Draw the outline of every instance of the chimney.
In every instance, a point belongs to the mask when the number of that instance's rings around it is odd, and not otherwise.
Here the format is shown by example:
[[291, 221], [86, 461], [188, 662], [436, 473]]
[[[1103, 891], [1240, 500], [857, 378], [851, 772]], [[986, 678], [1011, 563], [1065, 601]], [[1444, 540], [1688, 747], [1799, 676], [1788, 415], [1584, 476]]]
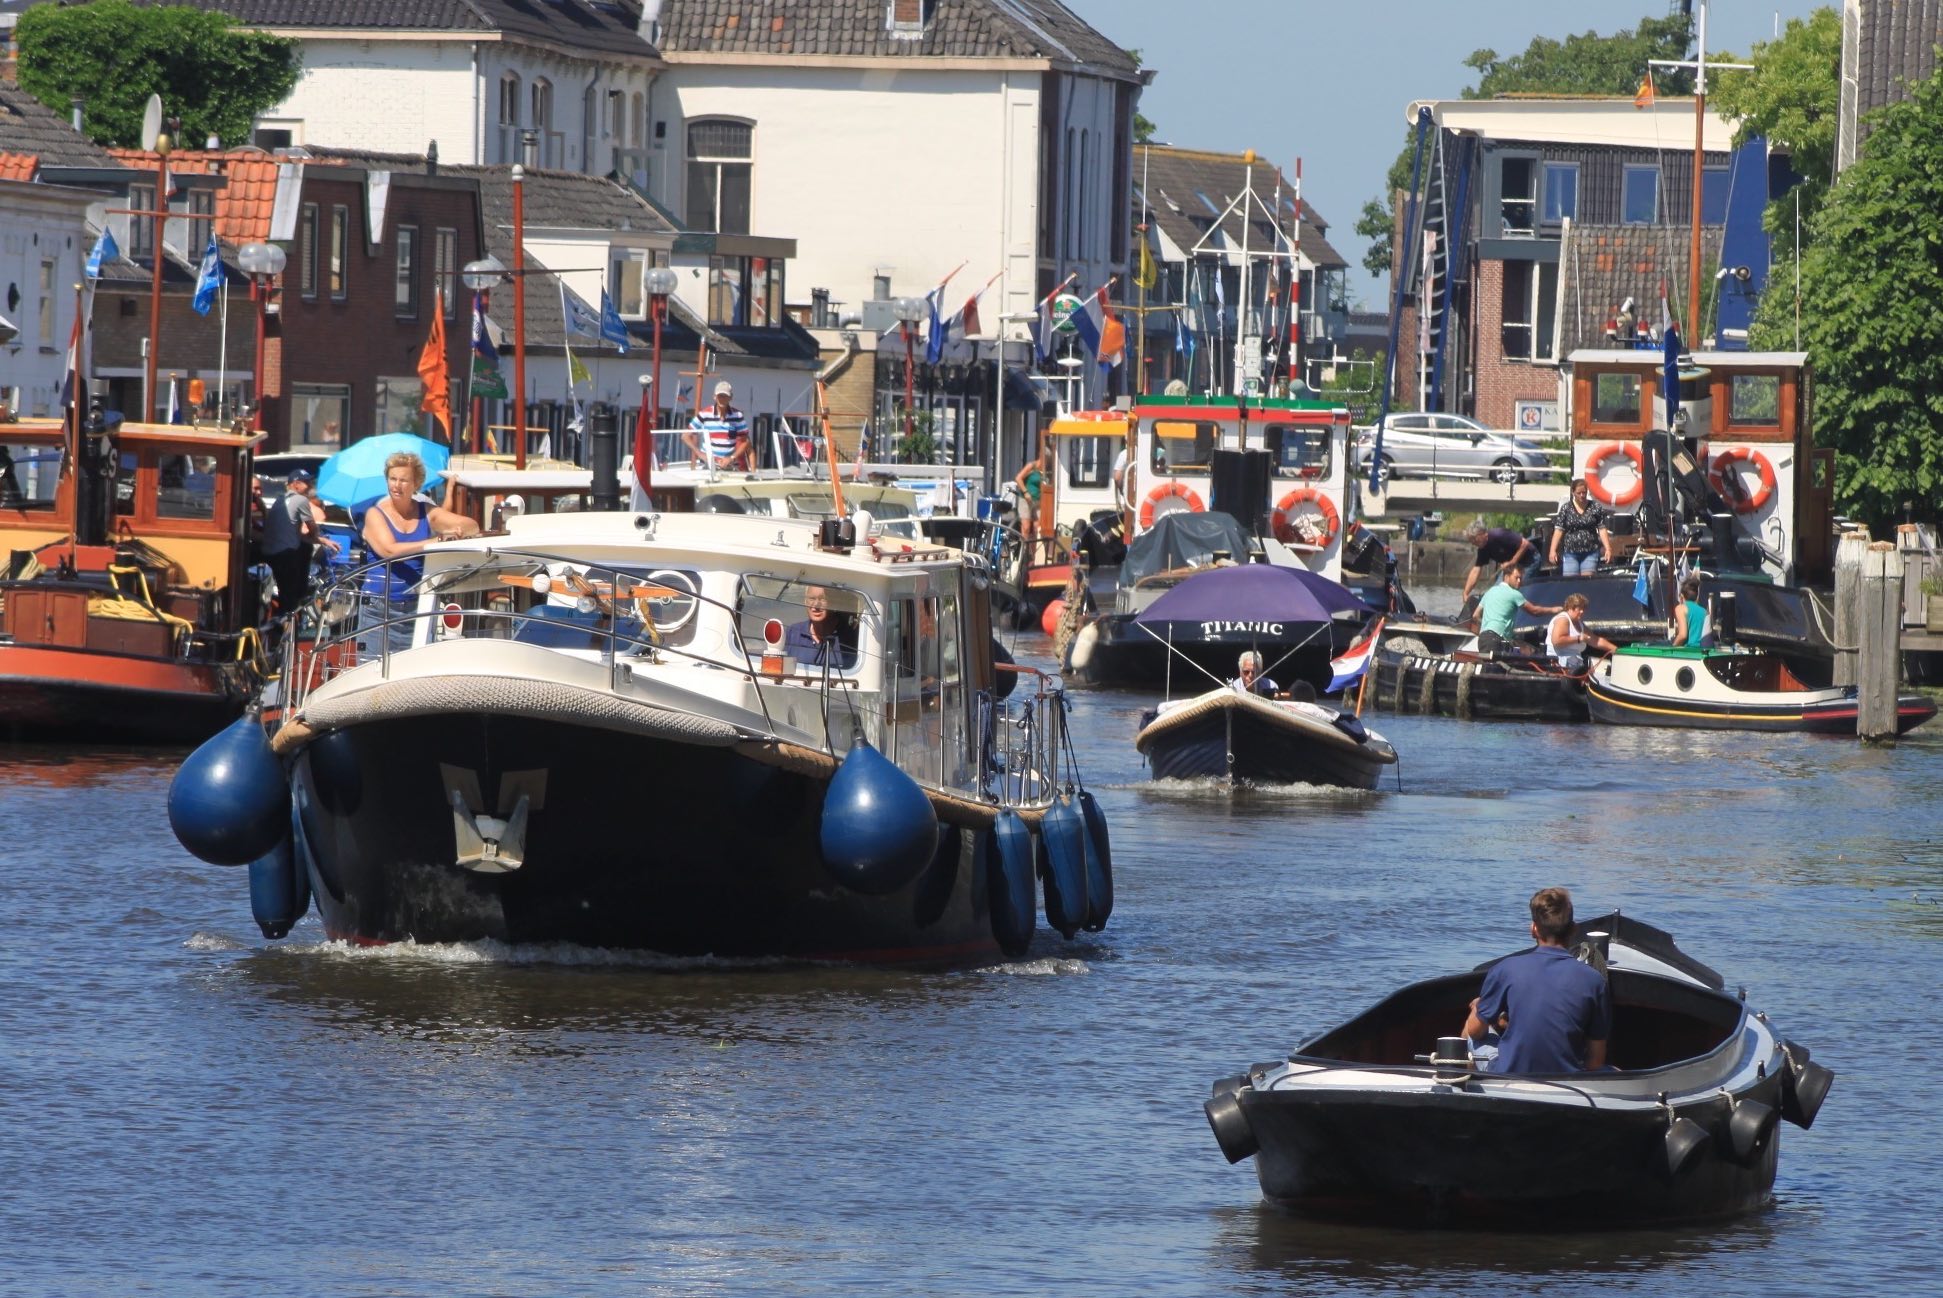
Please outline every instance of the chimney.
[[86, 101], [83, 97], [76, 96], [71, 99], [71, 123], [73, 130], [77, 133], [82, 133], [84, 128], [84, 110]]
[[426, 154], [426, 173], [429, 177], [438, 175], [439, 153], [437, 141], [435, 139], [429, 142]]

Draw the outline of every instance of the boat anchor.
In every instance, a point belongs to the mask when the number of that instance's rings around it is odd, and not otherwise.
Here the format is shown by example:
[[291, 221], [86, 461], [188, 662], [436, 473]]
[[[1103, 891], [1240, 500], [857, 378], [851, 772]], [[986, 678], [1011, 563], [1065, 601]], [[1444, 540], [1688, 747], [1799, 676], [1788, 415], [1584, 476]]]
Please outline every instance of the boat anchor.
[[454, 816], [455, 865], [484, 875], [516, 872], [525, 863], [525, 840], [531, 812], [544, 807], [544, 771], [505, 772], [500, 780], [497, 816], [473, 809], [483, 806], [477, 773], [443, 766], [447, 798]]

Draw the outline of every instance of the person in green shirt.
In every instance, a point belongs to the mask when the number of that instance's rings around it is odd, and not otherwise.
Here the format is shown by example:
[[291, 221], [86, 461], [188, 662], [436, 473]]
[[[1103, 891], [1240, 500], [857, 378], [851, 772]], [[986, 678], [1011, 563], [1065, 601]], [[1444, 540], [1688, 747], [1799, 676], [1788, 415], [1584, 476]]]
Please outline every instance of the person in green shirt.
[[1516, 614], [1521, 610], [1535, 616], [1555, 615], [1563, 610], [1561, 606], [1539, 606], [1527, 601], [1522, 590], [1525, 578], [1525, 569], [1509, 565], [1501, 571], [1499, 581], [1486, 592], [1479, 604], [1480, 629], [1478, 639], [1479, 650], [1489, 652], [1512, 645], [1512, 629]]

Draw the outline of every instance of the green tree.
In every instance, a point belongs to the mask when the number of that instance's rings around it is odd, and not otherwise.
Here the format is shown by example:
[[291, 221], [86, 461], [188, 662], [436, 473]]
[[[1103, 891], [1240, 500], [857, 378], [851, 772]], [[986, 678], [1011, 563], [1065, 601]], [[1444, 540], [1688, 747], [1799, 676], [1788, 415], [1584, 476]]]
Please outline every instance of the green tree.
[[[1759, 136], [1790, 155], [1791, 168], [1803, 179], [1799, 189], [1800, 217], [1806, 227], [1825, 199], [1832, 179], [1839, 123], [1841, 20], [1834, 8], [1821, 8], [1804, 20], [1791, 19], [1778, 40], [1756, 43], [1750, 59], [1755, 70], [1728, 72], [1710, 80], [1710, 108], [1737, 123], [1735, 146]], [[1792, 247], [1797, 197], [1793, 191], [1770, 204], [1763, 218], [1767, 229], [1785, 247]], [[1785, 305], [1791, 319], [1792, 300]]]
[[[1133, 139], [1135, 143], [1153, 143], [1156, 130], [1156, 124], [1136, 108], [1133, 119]], [[1127, 53], [1137, 68], [1145, 65], [1141, 49], [1127, 49]]]
[[[1661, 18], [1642, 18], [1637, 27], [1605, 36], [1589, 32], [1562, 40], [1536, 37], [1523, 53], [1505, 58], [1492, 49], [1478, 49], [1463, 62], [1479, 74], [1479, 83], [1460, 92], [1464, 99], [1484, 99], [1504, 95], [1633, 95], [1651, 59], [1677, 59], [1686, 55], [1691, 37], [1691, 20], [1678, 15]], [[1357, 234], [1372, 240], [1361, 261], [1374, 277], [1389, 273], [1392, 239], [1398, 217], [1393, 209], [1394, 195], [1409, 188], [1415, 139], [1414, 128], [1406, 128], [1404, 148], [1386, 176], [1386, 192], [1366, 203], [1354, 227]], [[1660, 93], [1668, 95], [1691, 94], [1692, 81], [1689, 73], [1677, 72], [1654, 77]]]
[[150, 94], [160, 95], [166, 113], [181, 120], [181, 141], [198, 148], [210, 134], [230, 142], [247, 141], [256, 115], [287, 97], [300, 77], [300, 53], [295, 41], [246, 30], [225, 13], [182, 7], [137, 7], [126, 0], [97, 0], [79, 5], [39, 5], [24, 11], [17, 23], [19, 85], [40, 100], [62, 110], [73, 97], [85, 98], [88, 137], [104, 145], [138, 146], [144, 110]]
[[[1912, 500], [1933, 517], [1943, 488], [1943, 312], [1943, 172], [1943, 76], [1933, 76], [1915, 88], [1910, 98], [1879, 110], [1864, 151], [1834, 184], [1814, 222], [1801, 264], [1802, 342], [1816, 369], [1814, 424], [1818, 441], [1837, 450], [1837, 508], [1878, 525], [1899, 521], [1904, 500]], [[1788, 346], [1794, 334], [1791, 308], [1784, 323], [1764, 311], [1752, 332], [1755, 347]]]

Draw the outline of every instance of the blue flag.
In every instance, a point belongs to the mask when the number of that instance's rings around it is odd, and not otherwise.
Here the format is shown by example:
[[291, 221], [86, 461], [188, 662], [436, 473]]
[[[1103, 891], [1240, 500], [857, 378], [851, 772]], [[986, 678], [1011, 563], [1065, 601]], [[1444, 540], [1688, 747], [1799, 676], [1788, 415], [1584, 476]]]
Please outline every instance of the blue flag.
[[614, 344], [623, 355], [628, 354], [630, 335], [625, 324], [606, 289], [602, 288], [602, 295], [599, 337], [606, 341]]
[[946, 340], [945, 328], [940, 314], [940, 302], [944, 284], [926, 294], [925, 300], [928, 320], [928, 333], [925, 356], [927, 364], [938, 365], [941, 361]]
[[191, 305], [199, 314], [206, 315], [210, 312], [223, 277], [223, 269], [216, 239], [212, 233], [202, 260]]
[[100, 278], [104, 264], [118, 260], [122, 255], [110, 229], [104, 227], [89, 254], [86, 264], [86, 276], [91, 280]]
[[1646, 561], [1642, 558], [1637, 566], [1636, 579], [1632, 593], [1633, 599], [1641, 605], [1650, 609], [1651, 597]]

